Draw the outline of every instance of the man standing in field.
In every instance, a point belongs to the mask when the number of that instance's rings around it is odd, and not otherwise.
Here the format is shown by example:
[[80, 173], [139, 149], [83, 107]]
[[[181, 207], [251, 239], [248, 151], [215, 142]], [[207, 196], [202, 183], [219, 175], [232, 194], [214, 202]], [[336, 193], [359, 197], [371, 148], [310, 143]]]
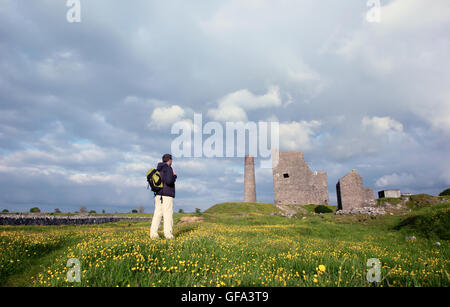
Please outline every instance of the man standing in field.
[[153, 240], [159, 238], [157, 231], [158, 231], [162, 216], [164, 219], [164, 235], [166, 239], [173, 239], [172, 229], [173, 227], [173, 200], [175, 197], [175, 182], [177, 178], [177, 174], [172, 168], [172, 157], [169, 153], [162, 156], [162, 162], [158, 163], [157, 169], [161, 176], [163, 184], [163, 188], [155, 194], [155, 208], [150, 231], [150, 236]]

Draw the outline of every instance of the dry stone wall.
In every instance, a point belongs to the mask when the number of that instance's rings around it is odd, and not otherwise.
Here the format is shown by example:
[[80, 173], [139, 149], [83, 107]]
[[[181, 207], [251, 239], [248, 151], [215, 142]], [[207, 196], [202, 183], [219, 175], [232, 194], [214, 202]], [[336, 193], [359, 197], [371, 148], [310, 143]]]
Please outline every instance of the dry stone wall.
[[0, 215], [0, 225], [73, 225], [96, 224], [100, 224], [121, 221], [125, 220], [128, 221], [143, 221], [150, 220], [150, 218], [140, 217], [127, 217], [105, 216], [62, 216], [40, 215]]

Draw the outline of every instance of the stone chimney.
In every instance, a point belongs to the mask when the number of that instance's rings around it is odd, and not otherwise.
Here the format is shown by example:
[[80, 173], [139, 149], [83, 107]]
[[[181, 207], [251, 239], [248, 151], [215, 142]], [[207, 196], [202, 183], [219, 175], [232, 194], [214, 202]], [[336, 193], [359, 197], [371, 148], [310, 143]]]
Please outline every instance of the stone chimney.
[[246, 155], [245, 158], [244, 180], [244, 202], [256, 202], [256, 193], [255, 178], [254, 161], [254, 157]]

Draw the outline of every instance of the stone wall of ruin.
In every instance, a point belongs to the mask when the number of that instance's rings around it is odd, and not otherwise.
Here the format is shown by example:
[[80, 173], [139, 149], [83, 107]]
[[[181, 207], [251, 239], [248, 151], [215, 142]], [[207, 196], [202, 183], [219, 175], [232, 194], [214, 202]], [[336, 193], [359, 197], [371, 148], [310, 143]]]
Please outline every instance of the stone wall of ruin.
[[322, 173], [312, 172], [303, 158], [303, 153], [299, 151], [293, 151], [291, 152], [280, 152], [278, 164], [273, 169], [274, 198], [275, 204], [329, 204], [327, 173]]
[[143, 221], [150, 220], [150, 218], [140, 217], [126, 217], [104, 216], [63, 216], [41, 215], [32, 215], [34, 214], [24, 215], [20, 214], [16, 215], [11, 214], [5, 215], [0, 215], [0, 225], [74, 225], [95, 224], [99, 224], [115, 222], [122, 221]]
[[372, 189], [363, 187], [363, 180], [361, 176], [353, 169], [351, 172], [339, 180], [336, 186], [337, 195], [338, 201], [338, 210], [348, 210], [352, 208], [358, 208], [374, 206], [376, 203], [374, 195], [374, 191]]

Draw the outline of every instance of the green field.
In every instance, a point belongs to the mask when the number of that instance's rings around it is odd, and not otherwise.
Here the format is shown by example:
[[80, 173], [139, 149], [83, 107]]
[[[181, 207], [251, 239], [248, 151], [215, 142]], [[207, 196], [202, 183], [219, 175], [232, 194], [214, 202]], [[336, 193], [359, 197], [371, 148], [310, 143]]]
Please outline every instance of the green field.
[[[245, 203], [230, 203], [215, 205], [201, 214], [206, 220], [193, 224], [176, 224], [185, 214], [175, 214], [174, 240], [150, 240], [149, 235], [150, 222], [121, 222], [99, 225], [73, 226], [0, 226], [0, 286], [214, 286], [384, 286], [449, 286], [449, 240], [450, 202], [440, 202], [421, 206], [409, 204], [407, 209], [380, 217], [373, 218], [366, 216], [337, 216], [333, 214], [314, 214], [314, 206], [308, 205], [297, 215], [290, 219], [277, 215], [277, 209], [271, 204]], [[368, 269], [366, 265], [369, 258], [378, 258], [382, 263], [380, 283], [369, 283], [366, 278]], [[71, 258], [79, 258], [81, 265], [81, 283], [67, 283], [67, 261]], [[415, 236], [416, 240], [405, 240], [409, 236]]]

